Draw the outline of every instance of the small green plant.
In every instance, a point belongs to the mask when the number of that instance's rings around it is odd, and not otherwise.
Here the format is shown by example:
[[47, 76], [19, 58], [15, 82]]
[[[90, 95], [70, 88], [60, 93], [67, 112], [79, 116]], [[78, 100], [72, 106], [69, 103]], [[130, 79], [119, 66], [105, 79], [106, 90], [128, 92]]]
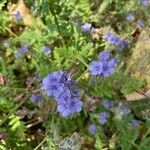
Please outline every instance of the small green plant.
[[150, 56], [149, 47], [150, 42], [149, 23], [149, 12], [150, 2], [147, 0], [130, 0], [126, 1], [114, 0], [62, 0], [58, 1], [54, 0], [13, 0], [9, 1], [5, 0], [1, 0], [0, 5], [0, 111], [0, 149], [5, 150], [78, 150], [82, 149], [97, 150], [131, 150], [135, 149], [140, 150], [150, 150], [150, 115], [149, 90], [150, 84], [149, 75], [150, 65], [149, 60]]

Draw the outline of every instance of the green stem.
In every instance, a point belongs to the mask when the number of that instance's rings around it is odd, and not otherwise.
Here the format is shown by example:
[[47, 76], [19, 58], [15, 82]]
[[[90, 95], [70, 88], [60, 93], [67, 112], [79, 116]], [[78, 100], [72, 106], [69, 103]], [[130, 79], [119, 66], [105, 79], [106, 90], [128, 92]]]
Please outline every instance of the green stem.
[[88, 68], [88, 64], [86, 63], [82, 57], [77, 56], [76, 58], [81, 62]]
[[[47, 138], [48, 138], [48, 140], [51, 140], [50, 136], [49, 138], [48, 137], [49, 132], [51, 135], [51, 132], [48, 131], [45, 138], [32, 150], [38, 150], [43, 144], [44, 143], [46, 142]], [[52, 116], [52, 120], [51, 125], [50, 127], [52, 132], [55, 130], [53, 130], [54, 120], [54, 116]], [[53, 143], [51, 142], [49, 141], [49, 143]], [[49, 148], [51, 148], [50, 146]]]
[[38, 150], [43, 144], [47, 139], [47, 135], [34, 149], [32, 150]]
[[61, 36], [61, 31], [58, 21], [56, 14], [55, 14], [53, 6], [52, 6], [50, 7], [49, 8], [49, 9], [54, 18], [55, 23], [57, 27], [59, 33]]
[[0, 126], [2, 126], [2, 125], [6, 120], [7, 122], [7, 120], [11, 115], [15, 113], [15, 111], [25, 102], [23, 101], [13, 109], [12, 108], [12, 112], [11, 110], [8, 115], [0, 122]]
[[104, 0], [100, 6], [98, 10], [98, 14], [102, 14], [106, 9], [107, 11], [108, 6], [112, 3], [112, 0]]
[[87, 74], [87, 70], [85, 70], [77, 79], [77, 81], [81, 80], [82, 78], [85, 74], [86, 72]]
[[7, 66], [5, 61], [4, 58], [0, 57], [0, 62], [2, 66], [3, 73], [6, 75], [7, 74], [7, 70], [6, 67], [7, 69], [6, 65]]
[[12, 35], [15, 37], [17, 37], [17, 35], [10, 30], [10, 29], [6, 27], [5, 29]]
[[76, 24], [73, 28], [74, 28], [74, 35], [75, 41], [74, 39], [75, 45], [76, 50], [77, 48], [78, 43], [77, 45], [78, 42], [78, 33], [76, 28]]
[[57, 27], [58, 32], [60, 36], [62, 36], [62, 42], [61, 40], [62, 44], [63, 45], [68, 49], [67, 45], [66, 45], [62, 35], [61, 29], [60, 25], [59, 24], [57, 16], [54, 10], [53, 4], [51, 4], [51, 6], [49, 8], [50, 12], [54, 18], [55, 24]]

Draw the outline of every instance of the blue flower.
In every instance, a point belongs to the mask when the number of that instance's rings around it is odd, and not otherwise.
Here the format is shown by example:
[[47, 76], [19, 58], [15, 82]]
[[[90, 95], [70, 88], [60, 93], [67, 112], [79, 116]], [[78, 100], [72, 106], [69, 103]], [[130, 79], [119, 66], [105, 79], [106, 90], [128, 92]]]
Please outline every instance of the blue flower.
[[69, 89], [65, 88], [63, 92], [58, 95], [60, 96], [56, 97], [56, 101], [60, 101], [58, 102], [62, 101], [65, 101], [69, 99], [71, 99], [71, 93]]
[[82, 27], [81, 27], [84, 33], [85, 32], [89, 32], [91, 29], [92, 25], [88, 23], [84, 23], [86, 24], [82, 25]]
[[78, 98], [74, 98], [72, 99], [68, 99], [61, 101], [58, 102], [58, 104], [57, 111], [64, 117], [70, 116], [71, 115], [77, 112], [80, 112], [82, 108], [83, 103], [81, 103], [83, 102], [77, 99]]
[[71, 113], [71, 111], [69, 107], [70, 99], [67, 99], [63, 101], [59, 101], [58, 103], [57, 110], [61, 115], [61, 116], [66, 117], [70, 115]]
[[134, 21], [135, 18], [134, 18], [133, 14], [129, 13], [126, 15], [126, 20], [130, 21]]
[[104, 77], [108, 77], [109, 76], [115, 72], [116, 60], [115, 58], [110, 59], [112, 60], [107, 61], [103, 61], [103, 65], [102, 74]]
[[95, 61], [95, 60], [91, 62], [91, 63], [88, 68], [89, 71], [90, 69], [91, 75], [101, 75], [105, 77], [107, 77], [113, 73], [115, 72], [115, 68], [117, 64], [117, 59], [115, 58], [110, 59], [111, 55], [110, 52], [102, 51], [104, 52], [99, 53], [99, 57], [98, 55], [99, 61]]
[[118, 50], [122, 50], [127, 46], [129, 42], [126, 40], [119, 39], [117, 43], [116, 44]]
[[117, 43], [119, 39], [117, 36], [110, 32], [109, 32], [105, 34], [104, 33], [103, 38], [110, 44], [117, 44]]
[[19, 21], [20, 20], [22, 19], [21, 13], [18, 11], [15, 13], [15, 19]]
[[20, 48], [16, 51], [15, 56], [17, 58], [21, 56], [29, 51], [29, 48], [27, 44], [22, 44]]
[[104, 100], [106, 101], [103, 101], [102, 105], [107, 109], [111, 109], [114, 105], [114, 101], [110, 101]]
[[83, 103], [82, 102], [82, 101], [77, 98], [74, 98], [70, 100], [70, 106], [71, 112], [72, 114], [76, 112], [80, 112], [82, 108]]
[[58, 71], [56, 72], [51, 73], [53, 74], [49, 74], [43, 79], [42, 84], [42, 89], [46, 91], [48, 96], [52, 96], [57, 97], [64, 91], [65, 87], [65, 86], [62, 82], [61, 84], [61, 79], [64, 72], [62, 71]]
[[88, 68], [91, 72], [91, 75], [100, 75], [102, 73], [103, 65], [100, 61], [92, 61]]
[[141, 2], [143, 5], [144, 6], [148, 6], [149, 4], [149, 0], [141, 0]]
[[140, 121], [136, 119], [132, 119], [130, 122], [131, 125], [135, 127], [138, 127], [140, 125]]
[[118, 110], [119, 114], [122, 115], [126, 115], [131, 113], [131, 112], [130, 108], [123, 106], [121, 106]]
[[33, 103], [37, 103], [41, 101], [42, 100], [42, 96], [41, 96], [37, 94], [33, 94], [31, 97], [31, 102]]
[[110, 44], [117, 44], [117, 43], [119, 39], [118, 37], [112, 34], [109, 36], [108, 35], [107, 42]]
[[108, 33], [103, 36], [103, 37], [109, 44], [113, 44], [113, 45], [117, 46], [118, 50], [122, 50], [123, 49], [128, 45], [128, 41], [127, 40], [123, 40], [118, 37], [110, 32], [108, 32]]
[[46, 89], [47, 89], [48, 86], [49, 88], [49, 85], [60, 83], [62, 76], [64, 72], [62, 71], [56, 71], [58, 72], [54, 72], [52, 73], [47, 75], [43, 80], [43, 88]]
[[96, 126], [97, 125], [93, 124], [89, 126], [88, 130], [90, 134], [94, 134], [97, 130]]
[[111, 54], [109, 53], [111, 52], [102, 51], [104, 52], [100, 52], [98, 56], [98, 57], [101, 61], [105, 61], [109, 59], [110, 59]]
[[101, 112], [99, 116], [100, 125], [101, 123], [102, 125], [106, 123], [109, 117], [109, 116], [108, 112]]
[[47, 91], [47, 95], [50, 96], [52, 96], [56, 98], [60, 96], [60, 94], [64, 91], [65, 87], [64, 84], [52, 84], [48, 87]]
[[28, 45], [26, 44], [22, 44], [20, 49], [22, 53], [27, 53], [29, 49]]
[[49, 55], [51, 52], [51, 48], [49, 46], [45, 46], [43, 50], [43, 51], [45, 55]]

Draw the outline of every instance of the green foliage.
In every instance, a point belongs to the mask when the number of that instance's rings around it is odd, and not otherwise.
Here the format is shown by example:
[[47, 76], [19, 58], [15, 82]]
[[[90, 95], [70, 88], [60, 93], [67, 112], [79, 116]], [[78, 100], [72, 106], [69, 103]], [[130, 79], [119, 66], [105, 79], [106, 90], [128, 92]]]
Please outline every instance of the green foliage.
[[144, 86], [145, 82], [141, 80], [138, 80], [138, 78], [127, 75], [127, 74], [120, 73], [116, 75], [116, 76], [118, 83], [118, 84], [122, 85], [121, 90], [122, 93], [125, 94], [129, 94], [139, 89]]
[[[145, 21], [145, 25], [149, 25], [149, 7], [144, 7], [139, 0], [105, 0], [62, 0], [58, 1], [54, 0], [25, 0], [25, 4], [20, 11], [23, 18], [20, 20], [15, 20], [15, 16], [8, 11], [7, 8], [9, 1], [5, 0], [1, 0], [0, 3], [0, 60], [0, 115], [0, 149], [5, 150], [13, 149], [18, 150], [24, 149], [31, 150], [43, 149], [46, 150], [54, 150], [66, 148], [71, 148], [71, 150], [89, 149], [104, 150], [102, 149], [119, 150], [130, 150], [134, 149], [141, 150], [150, 150], [150, 140], [149, 136], [150, 118], [149, 107], [150, 109], [149, 97], [140, 101], [126, 102], [125, 97], [129, 94], [139, 90], [148, 90], [149, 84], [140, 78], [135, 77], [128, 69], [128, 62], [131, 58], [132, 49], [135, 49], [138, 35], [135, 36], [131, 33], [137, 28], [137, 23], [140, 19]], [[60, 116], [57, 111], [57, 103], [41, 89], [41, 80], [48, 74], [60, 70], [64, 70], [68, 72], [71, 78], [76, 80], [80, 93], [80, 98], [83, 103], [83, 107], [80, 113], [65, 118]], [[103, 77], [91, 76], [88, 67], [91, 62], [96, 59], [99, 53], [107, 49], [112, 55], [117, 57], [118, 63], [115, 73], [106, 78]], [[129, 43], [125, 50], [119, 51], [113, 46], [104, 41], [102, 37], [105, 32], [112, 31], [122, 39], [127, 39]], [[108, 112], [110, 116], [106, 124], [100, 124], [99, 117], [100, 112]], [[123, 105], [131, 107], [131, 113], [127, 115], [122, 115], [116, 110]], [[111, 100], [115, 103], [113, 109], [105, 109], [102, 103], [104, 99]], [[36, 103], [32, 103], [30, 98], [32, 94], [38, 94], [42, 96], [42, 101]], [[33, 26], [27, 26], [22, 22], [28, 15], [34, 18]], [[22, 53], [17, 58], [16, 54], [23, 44], [27, 44], [29, 48], [27, 52]], [[93, 134], [88, 133], [88, 128], [90, 124], [95, 124], [97, 128], [97, 132]], [[84, 32], [81, 26], [86, 23], [91, 23], [92, 27], [89, 32]], [[125, 18], [128, 13], [132, 13], [135, 17], [135, 21], [127, 21]], [[131, 124], [131, 120], [137, 118], [141, 123], [136, 127]], [[142, 66], [149, 63], [147, 54], [143, 62], [135, 62]], [[44, 53], [45, 46], [49, 46], [51, 51], [48, 55]], [[14, 7], [19, 7], [18, 6], [10, 5], [16, 14]], [[26, 5], [31, 10], [30, 14], [26, 9]], [[149, 41], [149, 37], [143, 37], [145, 41]], [[138, 34], [144, 29], [140, 28]]]
[[5, 5], [7, 1], [8, 0], [2, 0], [0, 3], [0, 14], [1, 12], [0, 21], [0, 36], [2, 34], [6, 34], [6, 31], [8, 26], [10, 22], [10, 16], [9, 16], [7, 11], [4, 11], [2, 10]]
[[[94, 88], [91, 89], [92, 95], [94, 95], [96, 94], [97, 96], [110, 98], [110, 99], [113, 98], [118, 99], [119, 96], [118, 93], [121, 94], [118, 91], [122, 92], [124, 95], [129, 94], [139, 89], [144, 86], [144, 81], [140, 80], [139, 81], [136, 77], [132, 77], [126, 74], [119, 72], [115, 74], [111, 77], [107, 79], [101, 79], [101, 81], [100, 82], [95, 84]], [[102, 92], [99, 92], [100, 91]]]
[[0, 3], [0, 11], [2, 11], [2, 8], [6, 5], [4, 4], [8, 1], [6, 0], [2, 0]]

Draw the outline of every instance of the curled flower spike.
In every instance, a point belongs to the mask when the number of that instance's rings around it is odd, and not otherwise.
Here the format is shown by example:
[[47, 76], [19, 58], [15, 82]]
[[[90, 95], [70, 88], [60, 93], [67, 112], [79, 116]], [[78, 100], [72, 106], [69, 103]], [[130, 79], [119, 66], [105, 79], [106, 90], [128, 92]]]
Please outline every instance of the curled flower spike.
[[79, 100], [79, 92], [77, 88], [76, 82], [70, 79], [70, 75], [67, 72], [63, 71], [57, 71], [50, 74], [49, 74], [43, 79], [42, 84], [42, 89], [45, 90], [48, 96], [52, 96], [56, 100], [58, 105], [57, 106], [57, 110], [60, 114], [61, 116], [66, 117], [67, 117], [77, 112], [80, 112], [82, 108], [82, 104], [83, 105], [81, 100]]

